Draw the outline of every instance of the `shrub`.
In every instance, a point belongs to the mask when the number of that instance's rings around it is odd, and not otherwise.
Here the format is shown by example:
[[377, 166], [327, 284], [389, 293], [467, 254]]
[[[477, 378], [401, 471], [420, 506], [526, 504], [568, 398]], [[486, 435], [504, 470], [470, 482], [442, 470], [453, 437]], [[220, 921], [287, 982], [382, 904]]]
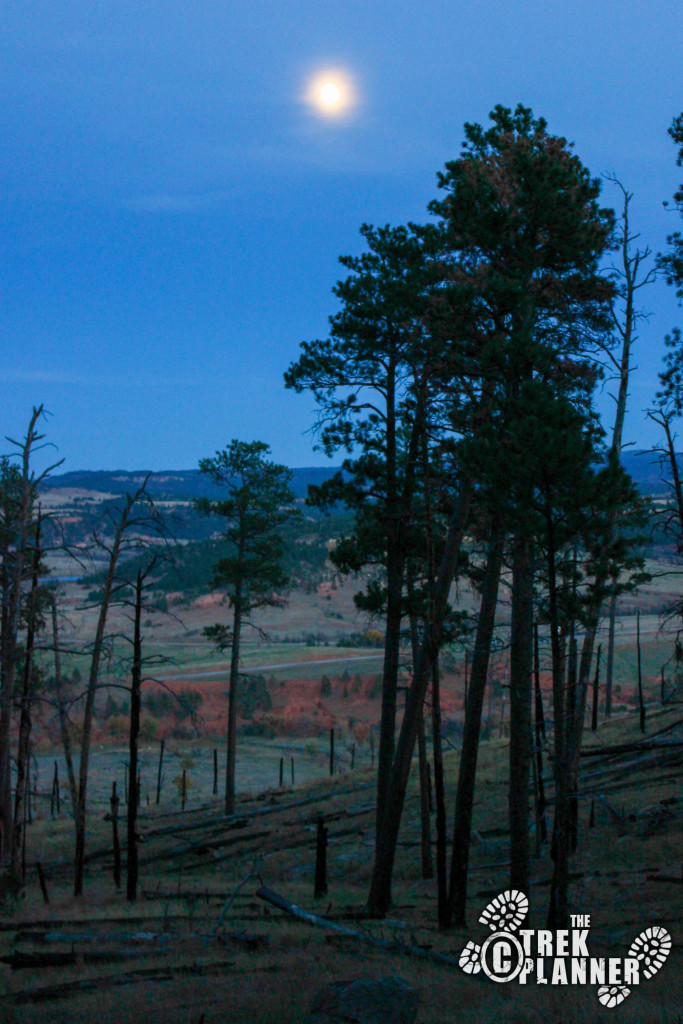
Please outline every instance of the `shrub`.
[[374, 699], [380, 696], [382, 692], [382, 688], [383, 684], [382, 680], [382, 676], [378, 674], [372, 684], [369, 690], [367, 695], [369, 699]]
[[159, 724], [157, 720], [153, 718], [145, 717], [141, 723], [140, 728], [140, 738], [144, 740], [152, 740], [157, 737], [159, 729]]
[[244, 736], [260, 738], [273, 739], [276, 734], [274, 729], [267, 723], [260, 721], [254, 721], [244, 725], [239, 729], [239, 733]]
[[108, 694], [107, 696], [102, 714], [104, 719], [108, 720], [119, 713], [119, 707], [111, 694]]
[[175, 710], [177, 721], [182, 722], [189, 717], [196, 714], [203, 702], [203, 696], [198, 691], [184, 687], [178, 694], [178, 702]]
[[237, 693], [237, 706], [238, 712], [242, 718], [247, 719], [251, 718], [255, 710], [268, 711], [272, 707], [272, 701], [264, 675], [255, 675], [242, 678]]

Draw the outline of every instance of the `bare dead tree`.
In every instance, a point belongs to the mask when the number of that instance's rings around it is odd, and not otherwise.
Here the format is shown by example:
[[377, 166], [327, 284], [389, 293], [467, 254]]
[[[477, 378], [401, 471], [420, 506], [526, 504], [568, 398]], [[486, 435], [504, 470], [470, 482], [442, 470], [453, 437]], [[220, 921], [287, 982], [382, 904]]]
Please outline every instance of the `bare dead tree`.
[[90, 651], [90, 663], [85, 698], [80, 757], [77, 808], [75, 824], [76, 838], [74, 869], [74, 896], [81, 896], [83, 891], [85, 852], [86, 802], [91, 740], [95, 706], [95, 699], [99, 683], [102, 660], [106, 647], [106, 630], [107, 620], [113, 597], [123, 585], [116, 577], [119, 560], [126, 547], [126, 538], [133, 537], [132, 543], [139, 545], [135, 538], [135, 531], [149, 526], [151, 521], [158, 518], [156, 511], [146, 492], [149, 473], [134, 494], [127, 494], [123, 505], [109, 512], [114, 538], [109, 542], [99, 535], [94, 536], [95, 544], [107, 553], [108, 565], [102, 594], [94, 639]]
[[31, 574], [32, 532], [34, 528], [36, 499], [39, 485], [63, 460], [58, 461], [36, 476], [31, 465], [34, 454], [45, 447], [43, 434], [38, 432], [38, 424], [43, 414], [43, 405], [33, 409], [24, 441], [8, 439], [19, 461], [18, 466], [5, 457], [0, 467], [0, 595], [1, 607], [0, 630], [0, 863], [7, 858], [12, 847], [13, 821], [10, 766], [12, 701], [19, 658], [20, 621], [24, 583]]

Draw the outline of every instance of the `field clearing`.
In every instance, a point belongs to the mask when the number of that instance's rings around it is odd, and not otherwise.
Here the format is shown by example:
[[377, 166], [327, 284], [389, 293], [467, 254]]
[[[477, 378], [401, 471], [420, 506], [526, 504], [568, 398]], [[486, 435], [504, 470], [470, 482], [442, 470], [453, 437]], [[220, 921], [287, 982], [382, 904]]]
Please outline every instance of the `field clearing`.
[[[279, 790], [280, 760], [284, 760], [284, 792], [329, 778], [329, 745], [327, 741], [291, 737], [269, 740], [239, 736], [236, 769], [236, 791], [239, 797], [249, 798], [268, 790]], [[186, 772], [186, 811], [213, 803], [214, 749], [218, 749], [218, 793], [224, 790], [225, 743], [218, 747], [205, 742], [169, 741], [165, 746], [163, 757], [161, 795], [157, 813], [174, 813], [180, 809], [183, 768]], [[124, 799], [129, 752], [126, 746], [101, 745], [91, 753], [88, 793], [88, 811], [98, 819], [108, 812], [113, 781], [117, 782], [118, 793]], [[62, 753], [36, 754], [38, 798], [35, 802], [35, 821], [48, 821], [54, 764], [57, 762], [61, 787], [62, 814], [68, 814], [68, 795], [66, 789], [66, 766]], [[157, 814], [155, 804], [160, 745], [142, 743], [139, 752], [142, 814]], [[351, 770], [350, 741], [338, 738], [335, 748], [335, 773], [340, 776]], [[357, 745], [354, 761], [358, 768], [371, 764], [370, 747]], [[51, 859], [50, 846], [30, 851], [31, 860]], [[291, 776], [292, 758], [294, 762], [295, 783], [293, 787]], [[79, 757], [74, 757], [74, 767], [78, 775]]]
[[[669, 929], [676, 945], [663, 972], [634, 992], [617, 1012], [600, 1008], [594, 989], [496, 985], [452, 967], [372, 944], [389, 939], [456, 959], [468, 939], [482, 940], [477, 918], [487, 901], [509, 884], [506, 677], [508, 609], [502, 602], [484, 715], [471, 853], [469, 929], [444, 933], [437, 929], [435, 882], [421, 879], [419, 801], [414, 767], [400, 835], [391, 918], [386, 922], [351, 921], [361, 937], [346, 939], [307, 925], [267, 905], [258, 894], [261, 881], [288, 900], [322, 915], [359, 914], [367, 895], [373, 858], [375, 773], [370, 735], [379, 720], [378, 677], [382, 648], [339, 646], [339, 641], [372, 625], [352, 607], [357, 580], [321, 593], [294, 593], [287, 609], [269, 611], [268, 639], [243, 644], [241, 669], [245, 688], [250, 676], [264, 676], [272, 706], [240, 722], [236, 763], [237, 813], [230, 819], [222, 814], [228, 662], [202, 638], [203, 627], [230, 614], [215, 598], [173, 608], [179, 618], [151, 611], [143, 625], [145, 653], [161, 659], [149, 671], [142, 695], [197, 690], [203, 701], [194, 720], [143, 711], [143, 724], [159, 730], [141, 741], [140, 895], [132, 905], [114, 885], [109, 797], [114, 780], [118, 784], [120, 834], [124, 835], [128, 713], [102, 715], [109, 692], [121, 701], [123, 689], [102, 689], [91, 763], [85, 896], [77, 901], [70, 894], [73, 837], [62, 754], [36, 730], [33, 819], [27, 830], [27, 884], [23, 895], [0, 904], [0, 956], [26, 955], [28, 966], [0, 965], [0, 1024], [147, 1023], [150, 1012], [173, 1024], [301, 1024], [313, 992], [330, 980], [397, 973], [412, 982], [422, 994], [418, 1024], [450, 1024], [454, 1021], [529, 1024], [683, 1024], [680, 851], [683, 846], [683, 793], [678, 749], [638, 754], [628, 770], [618, 757], [583, 758], [579, 800], [580, 847], [571, 864], [571, 911], [592, 914], [591, 955], [622, 956], [640, 930], [658, 922]], [[637, 712], [636, 607], [640, 609], [642, 672], [647, 715], [645, 740], [664, 727], [681, 740], [680, 705], [661, 708], [661, 670], [672, 654], [672, 634], [660, 631], [660, 608], [676, 596], [678, 578], [666, 575], [653, 580], [636, 599], [624, 599], [616, 630], [613, 719], [585, 737], [587, 748], [639, 741]], [[464, 683], [464, 645], [444, 653], [442, 686], [448, 835], [452, 825]], [[531, 927], [544, 925], [552, 865], [546, 844], [532, 864]], [[313, 864], [317, 816], [321, 813], [329, 830], [327, 897], [313, 900]], [[83, 587], [68, 581], [71, 641], [92, 633], [94, 610], [83, 607]], [[115, 647], [104, 682], [125, 687], [129, 670], [123, 645]], [[62, 813], [52, 821], [49, 794], [56, 759], [62, 786]], [[45, 868], [51, 905], [42, 904], [35, 866], [39, 860]], [[542, 685], [549, 691], [547, 637], [540, 630]], [[165, 743], [160, 804], [155, 803], [161, 735]], [[335, 728], [335, 776], [329, 777], [329, 727]], [[277, 730], [271, 740], [244, 732], [265, 724]], [[112, 616], [112, 629], [130, 628], [120, 609]], [[673, 691], [672, 663], [665, 668], [667, 695]], [[409, 682], [410, 662], [406, 648], [401, 683]], [[218, 795], [214, 795], [214, 749], [218, 751]], [[602, 680], [608, 634], [602, 623]], [[66, 952], [68, 961], [56, 968], [54, 954]], [[68, 935], [68, 940], [38, 938], [46, 933]], [[549, 760], [544, 765], [552, 812]], [[48, 966], [36, 967], [34, 957], [47, 956]], [[183, 770], [186, 784], [185, 810], [181, 810]], [[233, 898], [217, 931], [219, 915]]]
[[[683, 1003], [683, 964], [680, 886], [665, 879], [679, 874], [683, 828], [681, 774], [652, 767], [647, 753], [625, 774], [615, 759], [588, 759], [582, 780], [579, 851], [572, 861], [571, 912], [591, 914], [590, 951], [593, 956], [623, 956], [631, 940], [645, 927], [659, 922], [671, 932], [675, 947], [660, 974], [636, 989], [617, 1011], [600, 1008], [594, 988], [495, 985], [481, 976], [466, 976], [459, 968], [422, 960], [407, 952], [380, 950], [371, 940], [387, 940], [456, 958], [467, 940], [483, 936], [476, 919], [491, 895], [506, 888], [508, 863], [506, 742], [496, 740], [482, 744], [472, 845], [468, 928], [445, 933], [436, 929], [435, 882], [420, 878], [419, 803], [413, 771], [401, 831], [391, 916], [386, 922], [345, 921], [361, 938], [341, 938], [322, 928], [312, 928], [268, 906], [258, 894], [262, 882], [298, 905], [334, 917], [363, 907], [372, 864], [374, 773], [367, 767], [281, 792], [272, 789], [258, 798], [242, 798], [233, 819], [222, 817], [219, 799], [181, 813], [165, 806], [141, 809], [141, 893], [137, 903], [129, 905], [113, 885], [108, 823], [92, 815], [85, 897], [76, 901], [69, 894], [70, 861], [46, 863], [51, 906], [44, 907], [32, 868], [24, 897], [5, 907], [0, 918], [2, 956], [20, 950], [42, 955], [76, 950], [74, 961], [62, 967], [0, 967], [4, 1024], [84, 1024], [90, 1022], [140, 1024], [152, 1013], [169, 1024], [237, 1024], [299, 1024], [304, 1018], [313, 992], [332, 979], [400, 974], [420, 991], [419, 1024], [450, 1024], [454, 1021], [574, 1024], [677, 1024]], [[530, 927], [543, 927], [551, 867], [547, 847], [532, 863]], [[323, 813], [329, 829], [327, 896], [313, 900], [313, 853], [317, 815]], [[636, 714], [621, 714], [588, 739], [588, 747], [602, 748], [639, 739]], [[42, 838], [45, 852], [70, 844], [70, 822], [41, 820], [31, 825], [31, 865]], [[647, 731], [680, 737], [680, 707], [652, 713]], [[447, 808], [450, 826], [458, 754], [446, 753]], [[278, 745], [254, 744], [256, 761], [273, 766]], [[649, 808], [667, 806], [669, 812], [653, 827]], [[595, 804], [595, 826], [587, 828], [591, 799]], [[95, 964], [85, 954], [120, 958]], [[598, 798], [600, 794], [618, 811], [621, 823]], [[125, 939], [144, 932], [149, 939]]]

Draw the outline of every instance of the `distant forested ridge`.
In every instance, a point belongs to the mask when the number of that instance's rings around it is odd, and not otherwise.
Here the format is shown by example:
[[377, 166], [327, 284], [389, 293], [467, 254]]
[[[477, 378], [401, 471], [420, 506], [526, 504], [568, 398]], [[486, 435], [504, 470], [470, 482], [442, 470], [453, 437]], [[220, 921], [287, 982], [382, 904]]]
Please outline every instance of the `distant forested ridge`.
[[[145, 470], [130, 471], [124, 470], [77, 470], [51, 476], [40, 485], [45, 489], [67, 488], [93, 491], [101, 494], [122, 495], [140, 486], [147, 474]], [[147, 489], [149, 496], [158, 501], [189, 501], [198, 497], [214, 497], [216, 493], [215, 485], [197, 470], [165, 470], [150, 474]], [[297, 498], [305, 498], [310, 484], [319, 485], [335, 474], [339, 467], [309, 467], [292, 469], [293, 477], [290, 485]]]
[[[54, 475], [41, 484], [42, 489], [67, 488], [80, 489], [115, 495], [123, 495], [140, 486], [147, 471], [105, 470], [77, 470]], [[215, 485], [197, 470], [165, 470], [150, 474], [147, 490], [153, 499], [164, 501], [189, 501], [198, 497], [211, 497], [215, 495]], [[666, 493], [667, 488], [662, 478], [659, 456], [651, 451], [622, 451], [622, 464], [643, 494], [656, 496]], [[337, 473], [339, 466], [297, 468], [292, 470], [291, 487], [298, 499], [306, 497], [309, 485], [320, 485]], [[683, 452], [677, 455], [679, 467], [683, 475]]]

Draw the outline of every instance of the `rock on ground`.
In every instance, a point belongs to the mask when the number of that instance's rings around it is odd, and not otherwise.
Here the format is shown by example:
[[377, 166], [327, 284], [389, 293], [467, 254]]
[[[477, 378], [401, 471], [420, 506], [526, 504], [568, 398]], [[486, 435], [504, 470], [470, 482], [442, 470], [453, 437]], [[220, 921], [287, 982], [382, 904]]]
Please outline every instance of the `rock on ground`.
[[419, 998], [418, 991], [402, 978], [395, 976], [368, 978], [332, 983], [317, 993], [305, 1024], [414, 1024], [417, 1015]]

